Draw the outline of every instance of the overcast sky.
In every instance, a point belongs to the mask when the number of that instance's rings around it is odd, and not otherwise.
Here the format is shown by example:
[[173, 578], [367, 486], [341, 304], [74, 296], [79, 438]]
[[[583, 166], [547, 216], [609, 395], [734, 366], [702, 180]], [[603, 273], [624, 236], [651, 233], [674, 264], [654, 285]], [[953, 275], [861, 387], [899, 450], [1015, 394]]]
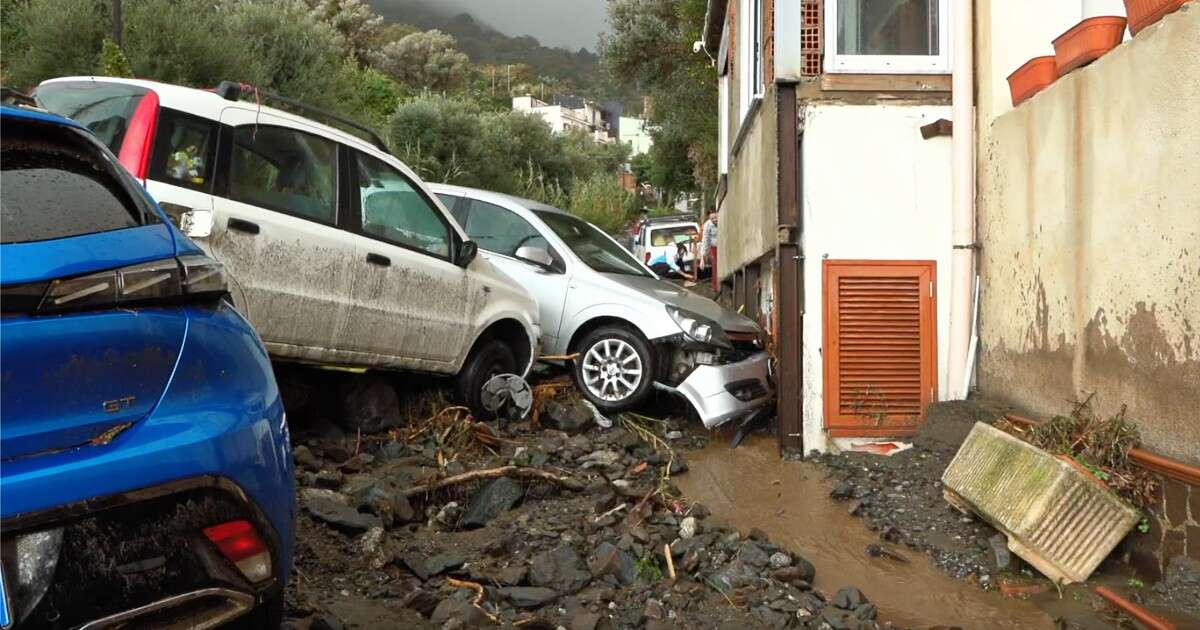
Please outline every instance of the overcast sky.
[[530, 35], [537, 38], [544, 45], [562, 47], [575, 50], [581, 48], [596, 51], [598, 35], [607, 28], [606, 0], [435, 0], [436, 4], [469, 13], [507, 35]]

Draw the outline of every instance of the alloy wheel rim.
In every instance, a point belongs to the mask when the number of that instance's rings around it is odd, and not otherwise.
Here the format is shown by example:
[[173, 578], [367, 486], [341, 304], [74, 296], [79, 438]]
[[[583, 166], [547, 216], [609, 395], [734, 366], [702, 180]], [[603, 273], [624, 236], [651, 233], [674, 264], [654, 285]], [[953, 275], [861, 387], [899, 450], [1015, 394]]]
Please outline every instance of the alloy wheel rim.
[[600, 340], [591, 346], [584, 356], [582, 367], [583, 378], [585, 386], [591, 394], [602, 400], [610, 402], [618, 402], [631, 396], [640, 386], [643, 376], [643, 367], [641, 357], [632, 345], [621, 339], [609, 338]]

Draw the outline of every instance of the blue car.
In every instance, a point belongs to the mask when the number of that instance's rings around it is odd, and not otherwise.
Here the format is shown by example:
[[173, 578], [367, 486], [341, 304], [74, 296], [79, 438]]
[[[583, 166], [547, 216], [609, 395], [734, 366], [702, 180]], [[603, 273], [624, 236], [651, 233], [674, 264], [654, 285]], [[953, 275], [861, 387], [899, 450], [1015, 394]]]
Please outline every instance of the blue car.
[[224, 269], [175, 228], [151, 198], [87, 130], [64, 118], [7, 106], [0, 109], [0, 466], [0, 563], [2, 590], [0, 628], [211, 627], [229, 622], [255, 628], [279, 626], [293, 551], [294, 503], [291, 448], [284, 410], [265, 348], [247, 321], [228, 303]]

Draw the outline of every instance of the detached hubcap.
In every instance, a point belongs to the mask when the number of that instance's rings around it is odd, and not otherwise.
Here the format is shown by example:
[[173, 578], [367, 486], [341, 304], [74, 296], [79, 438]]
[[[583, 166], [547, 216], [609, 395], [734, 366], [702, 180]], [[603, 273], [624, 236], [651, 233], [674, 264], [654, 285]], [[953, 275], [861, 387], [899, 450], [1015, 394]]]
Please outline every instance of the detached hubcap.
[[607, 339], [596, 342], [584, 355], [582, 369], [584, 383], [589, 392], [599, 399], [611, 402], [618, 402], [631, 396], [641, 384], [643, 367], [641, 359], [632, 345], [620, 339]]

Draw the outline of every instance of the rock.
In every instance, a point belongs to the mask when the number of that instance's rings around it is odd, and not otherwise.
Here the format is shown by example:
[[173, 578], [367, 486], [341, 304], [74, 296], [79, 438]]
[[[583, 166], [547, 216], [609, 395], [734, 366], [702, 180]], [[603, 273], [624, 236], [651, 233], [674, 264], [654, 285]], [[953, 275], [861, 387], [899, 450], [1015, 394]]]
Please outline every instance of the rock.
[[765, 543], [769, 542], [769, 537], [764, 531], [758, 528], [752, 528], [747, 537], [751, 540], [756, 542], [765, 544]]
[[591, 427], [594, 423], [591, 411], [581, 403], [577, 402], [571, 403], [564, 403], [550, 399], [543, 405], [540, 417], [542, 423], [550, 428], [559, 430], [569, 434], [581, 433]]
[[500, 595], [513, 605], [519, 608], [537, 608], [545, 605], [557, 599], [558, 595], [553, 589], [541, 587], [506, 587], [499, 590]]
[[328, 613], [319, 613], [312, 618], [309, 627], [310, 630], [343, 630], [344, 626], [340, 620]]
[[450, 554], [441, 554], [426, 558], [415, 552], [409, 552], [402, 555], [400, 560], [415, 576], [424, 581], [448, 571], [461, 567], [465, 562], [461, 556]]
[[836, 593], [831, 603], [835, 607], [845, 610], [852, 611], [865, 604], [870, 603], [866, 596], [857, 587], [848, 586], [841, 589]]
[[820, 617], [820, 621], [824, 624], [820, 627], [827, 627], [833, 630], [857, 630], [860, 626], [859, 622], [850, 611], [842, 610], [832, 607], [827, 607], [821, 610]]
[[675, 430], [671, 430], [664, 433], [664, 437], [669, 440], [677, 440], [683, 438], [683, 432]]
[[393, 556], [384, 537], [384, 529], [380, 527], [372, 527], [359, 539], [359, 546], [363, 557], [367, 558], [369, 566], [373, 569], [377, 570], [381, 569], [392, 561]]
[[800, 557], [793, 558], [793, 565], [779, 569], [773, 572], [772, 577], [780, 582], [789, 583], [800, 581], [806, 582], [811, 584], [815, 576], [815, 569], [811, 563]]
[[513, 546], [514, 540], [511, 535], [504, 533], [488, 542], [483, 548], [483, 552], [490, 557], [502, 557], [509, 554]]
[[738, 552], [738, 558], [747, 565], [757, 568], [762, 568], [768, 565], [769, 561], [769, 556], [758, 544], [753, 541], [746, 541], [741, 547]]
[[877, 609], [875, 604], [868, 602], [857, 607], [854, 611], [855, 617], [863, 621], [869, 621], [877, 618]]
[[668, 474], [671, 476], [682, 474], [688, 470], [688, 466], [686, 460], [682, 454], [676, 454], [673, 459], [672, 459], [668, 468]]
[[480, 626], [490, 623], [483, 611], [473, 606], [470, 602], [451, 599], [444, 599], [439, 603], [430, 616], [430, 622], [441, 625], [454, 620], [467, 627]]
[[430, 617], [433, 613], [439, 603], [438, 594], [422, 588], [418, 588], [409, 592], [401, 601], [402, 606], [416, 611], [424, 617]]
[[624, 584], [632, 583], [636, 578], [636, 569], [632, 558], [625, 552], [608, 542], [603, 542], [588, 561], [588, 568], [592, 576], [598, 578], [607, 575], [612, 575]]
[[435, 523], [451, 528], [457, 525], [462, 510], [456, 502], [451, 501], [440, 508], [434, 519]]
[[313, 483], [318, 487], [333, 490], [337, 490], [343, 485], [344, 479], [343, 475], [337, 471], [329, 470], [322, 470], [317, 472]]
[[306, 509], [313, 517], [343, 531], [351, 533], [363, 532], [375, 526], [382, 526], [379, 518], [372, 515], [365, 515], [346, 505], [324, 498], [314, 498], [305, 502]]
[[871, 544], [866, 547], [866, 553], [873, 557], [881, 557], [904, 563], [910, 563], [909, 559], [898, 553], [881, 545], [875, 544]]
[[304, 445], [300, 445], [293, 449], [293, 458], [297, 467], [312, 471], [319, 471], [321, 468], [320, 460], [314, 455], [308, 447]]
[[1006, 570], [1012, 567], [1012, 557], [1007, 545], [1007, 538], [1004, 534], [998, 533], [987, 540], [991, 549], [994, 567], [998, 571]]
[[691, 516], [684, 518], [680, 524], [679, 537], [686, 540], [694, 537], [698, 530], [698, 522], [696, 518]]
[[575, 593], [587, 585], [591, 578], [581, 558], [569, 545], [561, 544], [551, 551], [541, 553], [534, 556], [530, 565], [529, 582], [535, 586], [553, 588], [562, 593]]
[[360, 431], [364, 434], [374, 433], [384, 431], [402, 424], [399, 400], [395, 390], [387, 379], [368, 375], [350, 379], [339, 396], [341, 411], [338, 422], [347, 432], [354, 433]]
[[512, 508], [524, 496], [524, 490], [520, 483], [507, 477], [500, 477], [492, 480], [475, 492], [467, 506], [460, 523], [461, 527], [469, 529], [483, 527], [500, 514]]
[[331, 501], [345, 505], [350, 505], [350, 498], [340, 493], [328, 489], [310, 488], [304, 488], [300, 490], [300, 497], [303, 503], [307, 503], [314, 500], [324, 500]]
[[765, 606], [760, 606], [755, 608], [751, 611], [753, 615], [763, 622], [767, 626], [773, 628], [786, 628], [792, 616], [785, 613], [777, 611]]
[[729, 593], [742, 587], [759, 584], [760, 580], [755, 571], [749, 567], [741, 560], [735, 560], [728, 563], [711, 576], [711, 580], [722, 592]]
[[854, 486], [849, 482], [844, 481], [838, 484], [830, 493], [830, 497], [836, 500], [840, 501], [848, 499], [852, 497], [854, 492]]
[[791, 556], [782, 552], [776, 552], [769, 557], [768, 564], [773, 569], [781, 569], [790, 566], [792, 562]]
[[581, 457], [578, 462], [583, 470], [600, 467], [602, 468], [614, 466], [620, 462], [622, 458], [621, 454], [610, 450], [598, 450]]
[[355, 491], [351, 497], [358, 510], [378, 515], [386, 526], [411, 522], [416, 518], [416, 514], [402, 488], [391, 479], [378, 479], [371, 482]]
[[567, 626], [568, 630], [597, 630], [602, 618], [600, 614], [591, 612], [583, 609], [580, 609], [573, 614], [568, 621]]
[[344, 472], [349, 473], [357, 473], [361, 472], [370, 464], [374, 461], [374, 457], [366, 453], [359, 453], [342, 463], [339, 468]]
[[524, 565], [513, 565], [502, 569], [497, 572], [494, 577], [495, 581], [503, 586], [519, 586], [525, 581], [528, 571], [528, 567]]
[[666, 618], [666, 613], [662, 605], [662, 603], [654, 599], [648, 599], [642, 613], [642, 619], [662, 620]]

